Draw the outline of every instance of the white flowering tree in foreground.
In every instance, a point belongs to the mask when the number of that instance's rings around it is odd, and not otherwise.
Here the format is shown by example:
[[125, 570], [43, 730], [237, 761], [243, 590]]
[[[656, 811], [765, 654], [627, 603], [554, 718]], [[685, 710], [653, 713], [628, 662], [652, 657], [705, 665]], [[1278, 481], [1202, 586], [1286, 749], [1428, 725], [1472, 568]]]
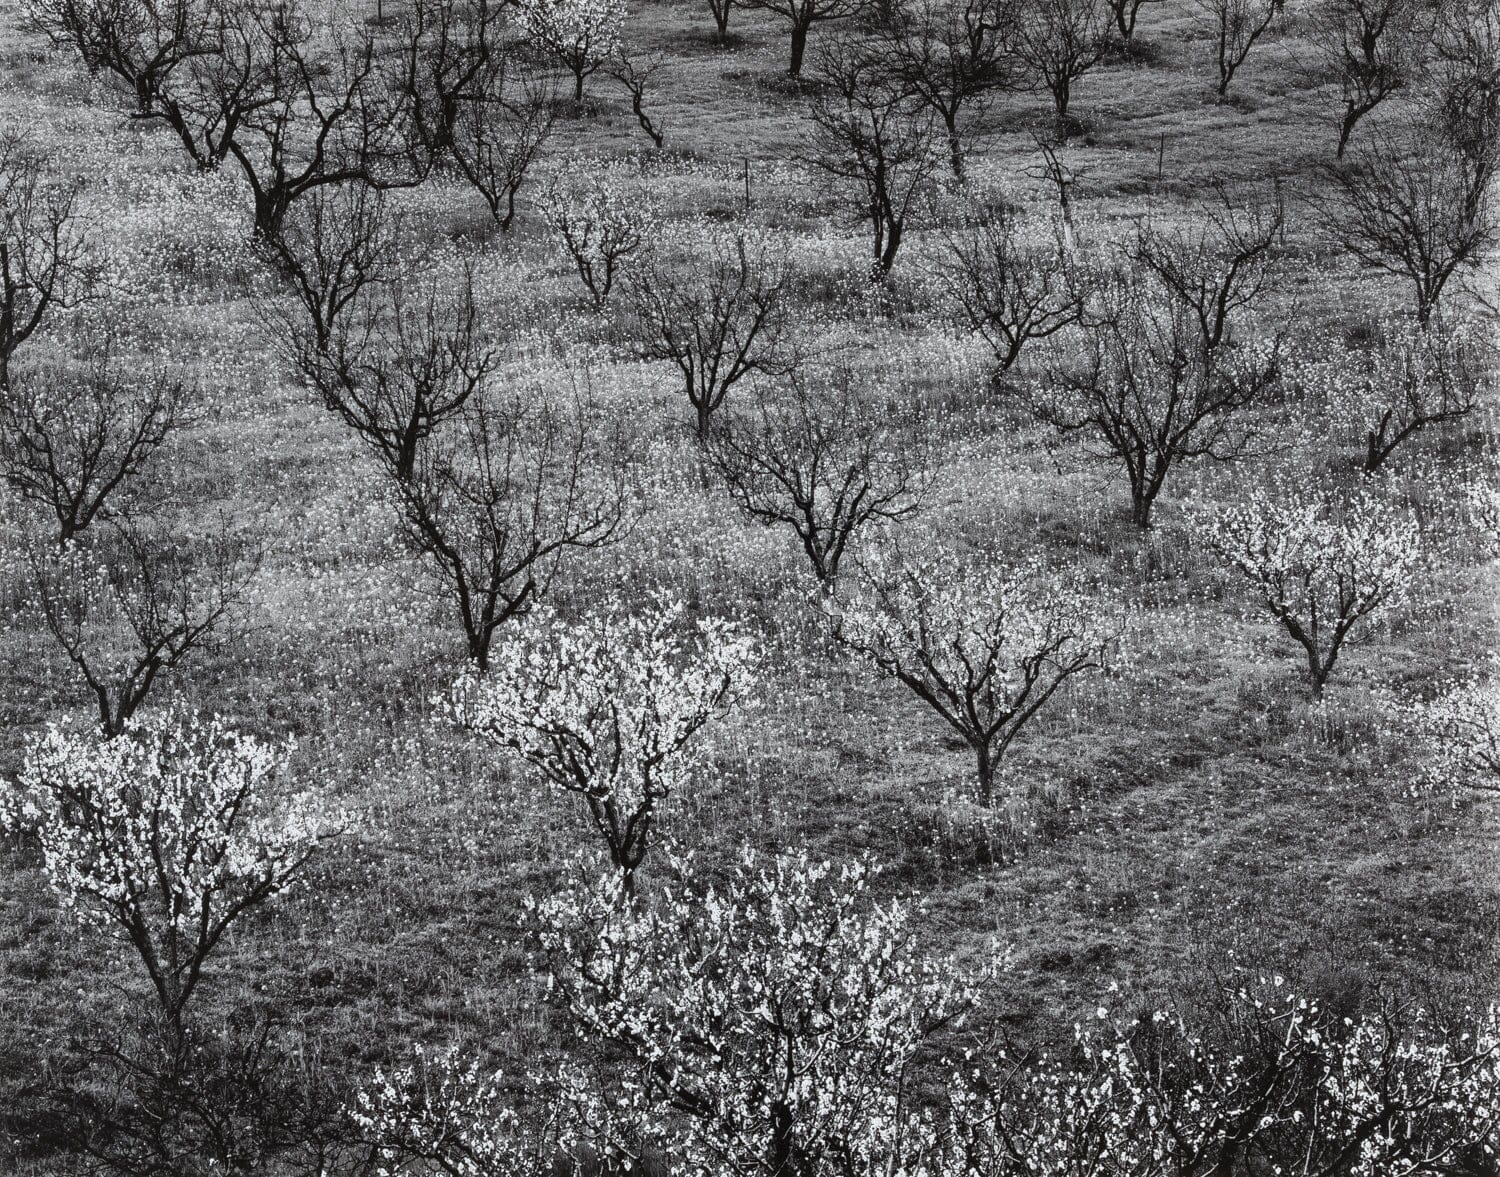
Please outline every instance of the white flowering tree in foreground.
[[536, 47], [557, 59], [573, 75], [575, 84], [574, 101], [583, 101], [585, 80], [607, 64], [620, 45], [620, 33], [626, 14], [625, 5], [619, 0], [520, 0], [519, 21], [529, 41]]
[[655, 604], [637, 613], [603, 612], [570, 627], [550, 611], [540, 610], [493, 650], [486, 675], [462, 679], [455, 692], [454, 711], [458, 722], [518, 756], [551, 785], [580, 795], [628, 894], [634, 891], [634, 875], [650, 846], [660, 805], [701, 766], [701, 745], [694, 739], [709, 721], [727, 715], [754, 679], [755, 647], [733, 624], [711, 618], [689, 623], [680, 604]]
[[[565, 891], [539, 907], [538, 946], [551, 968], [555, 994], [590, 1036], [626, 1049], [631, 1064], [615, 1090], [613, 1117], [624, 1123], [652, 1125], [648, 1143], [686, 1177], [830, 1177], [899, 1172], [924, 1137], [910, 1102], [910, 1073], [925, 1042], [964, 1015], [974, 998], [951, 962], [925, 956], [914, 943], [907, 906], [871, 902], [869, 867], [812, 862], [804, 853], [764, 858], [747, 848], [727, 876], [712, 883], [691, 880], [691, 863], [675, 864], [688, 881], [665, 887], [648, 902], [621, 904], [617, 876]], [[636, 1141], [611, 1142], [627, 1160]]]
[[501, 1073], [484, 1068], [477, 1057], [466, 1056], [454, 1048], [430, 1055], [419, 1046], [411, 1063], [388, 1070], [378, 1070], [370, 1083], [358, 1093], [348, 1114], [361, 1135], [375, 1150], [375, 1172], [381, 1177], [397, 1177], [425, 1164], [450, 1177], [499, 1177], [527, 1173], [543, 1173], [558, 1154], [561, 1101], [546, 1107], [534, 1118], [523, 1116], [516, 1088]]
[[1243, 990], [1229, 996], [1213, 1035], [1190, 1029], [1178, 1014], [1158, 1011], [1147, 1024], [1111, 1025], [1100, 1034], [1079, 1030], [1071, 1060], [1044, 1056], [1026, 1067], [1001, 1060], [1001, 1078], [955, 1084], [942, 1157], [934, 1157], [929, 1172], [972, 1175], [1068, 1174], [1072, 1177], [1153, 1177], [1249, 1170], [1299, 1177], [1379, 1177], [1450, 1172], [1492, 1165], [1500, 1119], [1500, 1020], [1493, 1009], [1460, 1033], [1446, 1033], [1420, 1013], [1388, 1009], [1353, 1020], [1337, 1018], [1314, 1002], [1294, 996], [1262, 996]]
[[126, 727], [123, 735], [108, 737], [54, 725], [29, 745], [19, 778], [0, 793], [0, 828], [36, 834], [47, 879], [77, 922], [111, 930], [133, 946], [155, 989], [170, 1043], [182, 1044], [184, 1011], [217, 944], [239, 918], [293, 884], [321, 840], [332, 832], [331, 819], [304, 794], [276, 804], [270, 790], [282, 751], [211, 720], [176, 710]]
[[1101, 669], [1121, 630], [1121, 620], [1108, 604], [1038, 567], [985, 566], [942, 554], [917, 564], [891, 553], [866, 564], [864, 591], [839, 601], [831, 611], [834, 638], [885, 675], [900, 682], [962, 737], [975, 755], [980, 804], [992, 805], [996, 772], [1011, 743], [1066, 682], [1085, 671]]
[[1422, 560], [1419, 528], [1412, 516], [1365, 492], [1341, 504], [1325, 493], [1298, 489], [1255, 492], [1248, 501], [1199, 520], [1196, 533], [1216, 557], [1248, 582], [1266, 610], [1304, 650], [1314, 698], [1319, 697], [1345, 645], [1365, 637], [1380, 620], [1405, 604]]

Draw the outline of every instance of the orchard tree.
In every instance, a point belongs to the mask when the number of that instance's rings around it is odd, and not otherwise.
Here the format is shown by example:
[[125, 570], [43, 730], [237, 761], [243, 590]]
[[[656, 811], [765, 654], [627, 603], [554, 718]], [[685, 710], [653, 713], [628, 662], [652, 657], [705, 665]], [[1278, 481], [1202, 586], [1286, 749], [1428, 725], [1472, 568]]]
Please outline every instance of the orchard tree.
[[1285, 209], [1279, 199], [1267, 202], [1252, 198], [1238, 205], [1222, 186], [1214, 184], [1216, 201], [1200, 206], [1194, 222], [1164, 230], [1145, 220], [1125, 249], [1132, 264], [1153, 276], [1167, 296], [1187, 309], [1196, 319], [1202, 347], [1215, 352], [1232, 342], [1237, 321], [1258, 309], [1282, 284], [1278, 243], [1284, 232]]
[[398, 19], [385, 65], [391, 89], [404, 97], [414, 140], [426, 159], [435, 161], [451, 155], [460, 109], [470, 101], [489, 101], [496, 78], [503, 76], [512, 54], [507, 38], [506, 8], [489, 0], [414, 0]]
[[87, 240], [77, 207], [78, 184], [49, 179], [46, 158], [17, 133], [0, 130], [0, 395], [9, 388], [13, 359], [18, 349], [30, 339], [51, 313], [75, 307], [95, 291], [98, 277], [88, 259]]
[[706, 0], [708, 9], [714, 21], [718, 41], [721, 46], [727, 44], [730, 13], [736, 5], [736, 0]]
[[517, 196], [552, 135], [557, 105], [555, 79], [547, 75], [521, 75], [507, 80], [502, 73], [484, 95], [470, 98], [459, 107], [450, 155], [456, 167], [484, 201], [497, 228], [507, 233], [514, 223]]
[[1491, 151], [1500, 131], [1500, 9], [1490, 0], [1457, 0], [1436, 7], [1437, 20], [1428, 80], [1432, 90], [1432, 115], [1446, 137], [1477, 161]]
[[1262, 339], [1236, 329], [1278, 282], [1272, 245], [1279, 231], [1280, 213], [1259, 208], [1240, 209], [1227, 205], [1205, 212], [1197, 227], [1163, 231], [1145, 223], [1118, 259], [1080, 269], [1082, 310], [1077, 330], [1068, 335], [1034, 393], [1033, 408], [1042, 419], [1062, 431], [1083, 434], [1101, 459], [1122, 465], [1130, 488], [1134, 524], [1149, 528], [1154, 506], [1173, 467], [1189, 459], [1232, 461], [1251, 441], [1252, 430], [1240, 420], [1243, 410], [1260, 400], [1279, 377], [1284, 342], [1280, 328]]
[[123, 99], [132, 116], [168, 126], [192, 162], [207, 172], [232, 163], [252, 194], [255, 236], [263, 243], [276, 243], [291, 206], [319, 187], [357, 182], [383, 187], [415, 184], [425, 175], [431, 160], [413, 149], [404, 96], [390, 88], [373, 35], [354, 26], [346, 10], [313, 13], [294, 0], [269, 6], [250, 0], [177, 0], [165, 5], [128, 4], [123, 14], [118, 0], [41, 0], [30, 8], [33, 23], [56, 43], [72, 48], [91, 71], [112, 76], [124, 89]]
[[808, 36], [815, 24], [863, 16], [869, 6], [869, 0], [744, 0], [744, 8], [764, 10], [782, 18], [791, 25], [789, 76], [799, 79], [804, 65]]
[[830, 593], [837, 583], [841, 563], [853, 537], [873, 522], [894, 522], [916, 513], [933, 476], [926, 445], [901, 418], [903, 411], [868, 403], [860, 396], [851, 371], [840, 368], [826, 375], [794, 374], [784, 386], [757, 385], [751, 405], [717, 424], [706, 447], [711, 465], [742, 512], [759, 523], [789, 528], [796, 536], [819, 583]]
[[1141, 9], [1149, 4], [1157, 3], [1161, 0], [1109, 0], [1109, 6], [1113, 14], [1118, 37], [1127, 50], [1131, 48]]
[[964, 740], [975, 758], [979, 801], [985, 808], [993, 805], [996, 774], [1011, 744], [1064, 685], [1081, 673], [1101, 669], [1122, 628], [1114, 611], [1104, 602], [1037, 566], [1010, 568], [969, 563], [947, 555], [933, 555], [917, 565], [899, 555], [879, 555], [866, 566], [861, 591], [836, 601], [829, 609], [834, 639], [886, 676], [897, 681], [940, 716]]
[[508, 620], [525, 614], [542, 598], [568, 554], [599, 549], [620, 540], [636, 517], [629, 480], [630, 455], [617, 430], [599, 421], [600, 408], [580, 392], [570, 402], [538, 383], [523, 391], [478, 390], [466, 399], [454, 417], [421, 438], [411, 477], [393, 480], [403, 542], [426, 565], [437, 586], [455, 609], [469, 658], [480, 675], [488, 668], [495, 634]]
[[300, 324], [278, 334], [279, 347], [329, 408], [348, 424], [399, 482], [413, 478], [421, 444], [438, 426], [456, 417], [499, 365], [497, 353], [480, 320], [476, 302], [472, 259], [463, 257], [456, 267], [444, 267], [371, 285], [336, 318], [330, 336], [320, 344], [316, 332]]
[[1385, 1008], [1345, 1019], [1319, 1002], [1282, 989], [1280, 979], [1231, 990], [1217, 1001], [1206, 1029], [1191, 1029], [1178, 1012], [1162, 1010], [1122, 1025], [1100, 1006], [1098, 1031], [1075, 1028], [1075, 1042], [1068, 1052], [975, 1069], [952, 1086], [941, 1150], [929, 1171], [954, 1174], [1034, 1171], [1025, 1162], [1046, 1157], [1048, 1171], [1084, 1177], [1162, 1172], [1167, 1156], [1172, 1173], [1224, 1172], [1255, 1156], [1273, 1172], [1292, 1174], [1435, 1172], [1496, 1156], [1497, 1124], [1490, 1110], [1500, 1092], [1500, 1021], [1494, 1008], [1452, 1029], [1419, 1010]]
[[0, 479], [22, 500], [38, 506], [55, 528], [55, 542], [61, 550], [97, 519], [111, 518], [131, 495], [153, 456], [191, 417], [192, 392], [167, 370], [131, 371], [121, 356], [115, 334], [107, 324], [102, 332], [79, 331], [81, 355], [42, 364], [25, 364], [13, 374], [9, 389], [0, 400]]
[[1423, 776], [1443, 789], [1468, 788], [1500, 793], [1500, 678], [1495, 677], [1496, 661], [1492, 655], [1488, 675], [1473, 675], [1447, 683], [1441, 693], [1432, 699], [1405, 705], [1399, 718], [1414, 724], [1422, 739]]
[[529, 41], [540, 50], [556, 58], [574, 78], [574, 101], [582, 103], [586, 80], [608, 63], [619, 47], [621, 30], [627, 12], [622, 0], [519, 0], [518, 19]]
[[1319, 211], [1328, 236], [1365, 265], [1411, 283], [1418, 321], [1425, 324], [1435, 311], [1448, 284], [1465, 271], [1473, 271], [1496, 241], [1497, 225], [1491, 187], [1500, 158], [1499, 123], [1484, 141], [1462, 145], [1447, 133], [1427, 134], [1406, 144], [1377, 136], [1355, 154], [1354, 162], [1327, 169], [1332, 199]]
[[642, 360], [670, 363], [680, 375], [700, 441], [706, 441], [716, 415], [735, 386], [755, 375], [778, 377], [794, 372], [801, 358], [793, 336], [794, 320], [785, 247], [764, 233], [742, 226], [729, 231], [710, 232], [692, 243], [697, 247], [685, 266], [680, 259], [655, 255], [627, 275], [625, 305], [632, 348]]
[[1217, 93], [1220, 103], [1225, 102], [1234, 76], [1247, 59], [1254, 46], [1270, 29], [1276, 19], [1284, 10], [1286, 0], [1197, 0], [1198, 7], [1211, 19], [1216, 51]]
[[973, 209], [963, 228], [946, 233], [936, 271], [947, 309], [960, 327], [981, 336], [992, 350], [1000, 373], [1011, 369], [1027, 342], [1046, 339], [1077, 322], [1082, 312], [1073, 257], [1054, 227], [1022, 220], [1008, 208]]
[[646, 96], [659, 84], [658, 77], [668, 66], [667, 59], [660, 54], [653, 54], [646, 58], [634, 57], [620, 46], [613, 55], [609, 68], [610, 76], [623, 86], [630, 98], [632, 111], [642, 132], [650, 139], [654, 147], [661, 149], [666, 136], [655, 120], [660, 115], [654, 116], [646, 109]]
[[1248, 582], [1263, 607], [1304, 651], [1314, 698], [1319, 698], [1345, 646], [1363, 640], [1382, 619], [1405, 605], [1423, 560], [1418, 526], [1412, 518], [1364, 491], [1343, 504], [1328, 494], [1290, 488], [1255, 492], [1246, 503], [1210, 515], [1198, 522], [1196, 534], [1219, 561]]
[[381, 1068], [357, 1094], [348, 1114], [363, 1141], [372, 1149], [375, 1177], [403, 1177], [419, 1164], [452, 1177], [465, 1177], [544, 1172], [564, 1157], [569, 1144], [567, 1114], [578, 1098], [544, 1102], [541, 1117], [527, 1117], [518, 1106], [515, 1088], [500, 1072], [481, 1067], [480, 1057], [464, 1057], [456, 1048], [430, 1053], [416, 1046], [413, 1061], [387, 1071]]
[[392, 88], [405, 98], [420, 162], [424, 159], [453, 166], [483, 198], [496, 224], [505, 232], [514, 221], [516, 196], [550, 136], [556, 109], [556, 81], [551, 72], [528, 69], [522, 59], [521, 44], [511, 37], [505, 15], [509, 8], [489, 0], [417, 0], [401, 22], [394, 58]]
[[33, 601], [46, 626], [82, 678], [95, 703], [101, 731], [110, 736], [123, 732], [161, 676], [176, 668], [193, 650], [209, 647], [259, 566], [260, 553], [224, 527], [195, 534], [179, 531], [150, 516], [130, 516], [97, 522], [61, 549], [52, 544], [27, 547]]
[[545, 189], [541, 205], [544, 220], [574, 266], [596, 310], [602, 308], [632, 260], [649, 255], [652, 243], [659, 232], [655, 211], [639, 192], [626, 191], [598, 160], [593, 167], [578, 164], [555, 175]]
[[170, 1049], [186, 1047], [185, 1011], [217, 946], [238, 920], [296, 882], [319, 842], [333, 831], [329, 817], [306, 794], [278, 800], [272, 790], [280, 750], [228, 729], [219, 721], [172, 710], [107, 737], [55, 725], [29, 743], [19, 778], [0, 794], [0, 824], [8, 830], [33, 832], [41, 847], [43, 871], [71, 917], [85, 927], [105, 928], [132, 946], [155, 992]]
[[653, 842], [661, 806], [703, 769], [699, 732], [713, 720], [725, 717], [754, 682], [755, 647], [734, 626], [711, 618], [688, 623], [682, 605], [655, 603], [636, 613], [603, 612], [570, 626], [548, 611], [537, 612], [493, 648], [485, 675], [465, 678], [454, 693], [456, 721], [516, 756], [551, 786], [581, 796], [627, 897], [636, 894], [635, 876]]
[[890, 273], [918, 198], [941, 163], [935, 148], [936, 125], [931, 107], [892, 73], [878, 45], [843, 37], [820, 53], [819, 86], [808, 109], [813, 124], [811, 165], [851, 192], [854, 203], [870, 226], [872, 238], [872, 275], [878, 282]]
[[391, 278], [398, 270], [401, 220], [389, 210], [382, 193], [359, 183], [321, 188], [310, 193], [291, 209], [276, 239], [265, 244], [264, 250], [284, 276], [302, 314], [289, 316], [276, 302], [263, 305], [261, 317], [274, 341], [290, 357], [306, 349], [320, 353], [328, 351], [340, 322], [363, 292]]
[[1325, 74], [1340, 83], [1343, 107], [1339, 123], [1337, 157], [1342, 160], [1356, 125], [1394, 94], [1408, 88], [1419, 76], [1421, 65], [1421, 42], [1426, 32], [1421, 0], [1323, 0], [1310, 17], [1308, 32]]
[[1084, 434], [1098, 458], [1122, 465], [1130, 488], [1133, 523], [1142, 530], [1151, 526], [1153, 509], [1172, 469], [1183, 461], [1205, 458], [1225, 463], [1242, 455], [1254, 434], [1240, 419], [1244, 409], [1262, 399], [1278, 372], [1278, 342], [1231, 349], [1207, 349], [1193, 309], [1166, 293], [1148, 275], [1118, 273], [1117, 288], [1098, 318], [1085, 321], [1080, 357], [1052, 364], [1033, 395], [1033, 408], [1041, 419], [1063, 432]]
[[[926, 1137], [913, 1097], [918, 1056], [937, 1032], [958, 1023], [976, 999], [953, 962], [927, 956], [914, 941], [911, 910], [901, 903], [874, 904], [869, 897], [871, 869], [862, 863], [837, 867], [794, 853], [767, 859], [746, 848], [723, 879], [695, 879], [691, 861], [673, 863], [682, 879], [633, 904], [621, 903], [619, 879], [610, 876], [591, 887], [577, 885], [540, 905], [536, 941], [553, 979], [553, 992], [586, 1034], [625, 1053], [627, 1067], [610, 1100], [618, 1119], [654, 1127], [646, 1142], [690, 1177], [758, 1177], [912, 1171]], [[607, 1156], [639, 1162], [640, 1142], [617, 1138]]]
[[1422, 326], [1397, 319], [1385, 325], [1374, 347], [1344, 349], [1329, 358], [1304, 366], [1300, 379], [1320, 392], [1335, 420], [1348, 422], [1360, 429], [1365, 448], [1363, 468], [1367, 474], [1379, 470], [1400, 446], [1430, 427], [1462, 419], [1474, 411], [1492, 382], [1493, 356], [1480, 324], [1439, 317]]
[[1020, 10], [1017, 0], [895, 0], [886, 7], [876, 28], [876, 38], [887, 60], [887, 67], [940, 118], [946, 133], [950, 166], [955, 178], [963, 178], [965, 154], [960, 122], [980, 116], [996, 91], [1013, 88], [1017, 81], [1012, 45]]
[[1034, 0], [1022, 13], [1014, 51], [1037, 83], [1050, 94], [1054, 105], [1056, 137], [1066, 141], [1070, 132], [1069, 111], [1074, 87], [1078, 81], [1101, 62], [1112, 45], [1111, 21], [1114, 14], [1106, 0]]

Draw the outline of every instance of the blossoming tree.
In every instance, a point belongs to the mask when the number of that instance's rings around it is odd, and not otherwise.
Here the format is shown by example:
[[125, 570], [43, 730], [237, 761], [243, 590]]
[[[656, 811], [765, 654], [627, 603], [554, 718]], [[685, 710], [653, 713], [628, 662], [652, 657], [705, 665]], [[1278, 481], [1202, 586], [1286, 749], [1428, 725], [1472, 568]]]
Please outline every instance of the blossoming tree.
[[896, 1172], [919, 1137], [907, 1077], [919, 1051], [938, 1030], [959, 1020], [973, 1002], [973, 991], [950, 962], [925, 955], [914, 942], [909, 907], [869, 901], [870, 867], [812, 861], [804, 852], [766, 859], [747, 848], [722, 881], [692, 881], [690, 863], [675, 864], [689, 878], [638, 904], [621, 904], [617, 876], [566, 891], [540, 906], [537, 939], [554, 977], [554, 993], [589, 1035], [624, 1048], [631, 1063], [613, 1100], [620, 1120], [654, 1125], [652, 1144], [691, 1177]]
[[618, 0], [523, 0], [519, 8], [519, 21], [531, 43], [559, 60], [573, 75], [575, 83], [574, 97], [579, 103], [583, 100], [585, 80], [606, 64], [619, 46], [621, 29], [626, 13], [625, 5]]
[[275, 804], [270, 789], [279, 756], [278, 749], [227, 728], [222, 722], [175, 710], [128, 726], [122, 735], [108, 738], [56, 725], [30, 743], [19, 778], [0, 794], [0, 828], [34, 833], [41, 847], [43, 871], [71, 916], [83, 925], [107, 928], [132, 945], [155, 990], [170, 1044], [183, 1043], [184, 1011], [216, 946], [241, 916], [294, 884], [320, 841], [333, 831], [329, 817], [304, 794]]
[[1338, 1173], [1369, 1177], [1381, 1174], [1443, 1171], [1465, 1159], [1487, 1164], [1494, 1156], [1500, 1123], [1493, 1111], [1500, 1088], [1500, 1025], [1493, 1009], [1447, 1040], [1421, 1011], [1383, 1010], [1344, 1020], [1313, 1000], [1258, 988], [1229, 993], [1210, 1031], [1189, 1027], [1179, 1014], [1158, 1010], [1146, 1023], [1114, 1024], [1101, 1006], [1102, 1033], [1078, 1029], [1071, 1058], [1044, 1057], [1025, 1066], [1002, 1058], [998, 1076], [955, 1085], [942, 1155], [933, 1157], [931, 1171], [945, 1173], [1067, 1173], [1081, 1176], [1213, 1173], [1252, 1161], [1272, 1172], [1305, 1177]]
[[1319, 697], [1345, 645], [1357, 640], [1382, 618], [1403, 605], [1422, 559], [1419, 528], [1409, 515], [1364, 492], [1342, 506], [1326, 493], [1292, 490], [1281, 493], [1259, 491], [1243, 504], [1226, 509], [1198, 523], [1197, 534], [1218, 559], [1249, 582], [1264, 607], [1305, 651], [1314, 697]]
[[519, 757], [551, 785], [580, 795], [628, 895], [634, 892], [634, 875], [650, 847], [660, 805], [699, 768], [698, 733], [713, 719], [726, 716], [753, 680], [754, 646], [731, 624], [710, 618], [687, 624], [681, 604], [656, 604], [633, 616], [609, 611], [586, 618], [576, 626], [565, 625], [550, 611], [539, 611], [492, 651], [487, 674], [462, 679], [455, 693], [456, 720]]
[[1435, 698], [1403, 707], [1423, 737], [1423, 758], [1426, 778], [1445, 787], [1458, 786], [1500, 792], [1500, 683], [1493, 674], [1500, 666], [1492, 657], [1490, 676], [1473, 675], [1453, 682]]

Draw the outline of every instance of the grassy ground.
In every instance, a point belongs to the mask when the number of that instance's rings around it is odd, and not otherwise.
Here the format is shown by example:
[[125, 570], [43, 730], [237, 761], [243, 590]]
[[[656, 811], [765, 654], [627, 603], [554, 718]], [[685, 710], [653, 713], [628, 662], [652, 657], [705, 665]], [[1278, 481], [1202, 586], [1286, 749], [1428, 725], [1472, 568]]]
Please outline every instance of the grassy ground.
[[[1117, 985], [1116, 1008], [1187, 998], [1232, 964], [1283, 973], [1311, 991], [1351, 1005], [1388, 990], [1452, 1004], [1492, 997], [1500, 902], [1491, 807], [1410, 797], [1410, 750], [1383, 730], [1372, 688], [1421, 689], [1494, 647], [1496, 572], [1459, 546], [1441, 561], [1407, 618], [1348, 658], [1322, 707], [1307, 704], [1299, 661], [1185, 536], [1181, 503], [1229, 500], [1278, 468], [1348, 480], [1355, 439], [1316, 429], [1281, 452], [1233, 467], [1184, 468], [1169, 487], [1153, 534], [1133, 533], [1121, 479], [1050, 435], [1014, 420], [921, 323], [853, 315], [851, 330], [877, 342], [885, 365], [926, 373], [922, 397], [951, 444], [918, 531], [935, 542], [1078, 563], [1131, 602], [1131, 632], [1115, 670], [1046, 715], [1018, 753], [1003, 814], [984, 829], [972, 808], [940, 801], [965, 785], [969, 756], [906, 696], [838, 657], [813, 623], [790, 537], [747, 524], [697, 478], [691, 447], [669, 428], [688, 419], [669, 374], [624, 361], [601, 376], [611, 398], [633, 405], [652, 433], [646, 521], [625, 544], [563, 574], [557, 599], [569, 609], [659, 586], [706, 611], [748, 618], [768, 646], [766, 684], [715, 744], [718, 778], [671, 814], [673, 833], [712, 859], [747, 841], [883, 863], [882, 888], [916, 897], [934, 946], [977, 960], [997, 938], [1010, 963], [975, 1033], [1052, 1038]], [[554, 884], [583, 827], [569, 799], [542, 795], [516, 770], [442, 726], [431, 703], [461, 667], [458, 633], [444, 604], [394, 543], [389, 507], [356, 441], [277, 368], [255, 326], [252, 265], [233, 258], [235, 192], [183, 178], [171, 143], [89, 102], [90, 86], [19, 28], [15, 3], [0, 3], [0, 113], [56, 147], [60, 166], [94, 177], [86, 197], [122, 270], [148, 254], [173, 274], [177, 295], [140, 294], [156, 346], [201, 366], [214, 408], [173, 453], [174, 478], [267, 544], [265, 563], [226, 640], [173, 676], [172, 689], [256, 732], [297, 738], [293, 775], [368, 817], [317, 860], [311, 880], [227, 944], [204, 1001], [221, 1010], [250, 1005], [293, 1025], [333, 1076], [358, 1076], [414, 1041], [476, 1040], [514, 1060], [556, 1040], [515, 946], [524, 898]], [[1334, 140], [1335, 92], [1308, 80], [1306, 46], [1292, 30], [1257, 47], [1226, 105], [1213, 101], [1212, 52], [1193, 4], [1171, 0], [1144, 10], [1139, 60], [1106, 64], [1078, 87], [1078, 113], [1090, 129], [1067, 149], [1086, 233], [1116, 235], [1141, 213], [1177, 220], [1214, 178], [1239, 186], [1282, 179], [1292, 199], [1288, 250], [1303, 259], [1296, 298], [1316, 331], [1358, 322], [1392, 292], [1380, 280], [1318, 258], [1308, 208]], [[747, 161], [755, 215], [802, 235], [812, 265], [858, 266], [864, 246], [836, 203], [785, 162], [807, 148], [801, 98], [782, 76], [786, 34], [771, 16], [736, 11], [729, 47], [712, 44], [706, 9], [653, 2], [634, 11], [628, 35], [670, 61], [657, 102], [669, 142], [638, 181], [678, 221], [740, 205]], [[0, 1091], [21, 1092], [68, 1057], [67, 1038], [106, 1023], [136, 979], [125, 956], [66, 922], [44, 887], [32, 848], [13, 841], [0, 848]], [[0, 638], [0, 769], [11, 770], [26, 732], [85, 703], [77, 681], [33, 619], [18, 613]], [[580, 321], [572, 281], [529, 208], [485, 269], [489, 312], [507, 323]], [[1051, 121], [1040, 95], [1001, 100], [978, 131], [975, 171], [1045, 209], [1029, 133]], [[1457, 480], [1488, 445], [1488, 419], [1457, 437], [1422, 439], [1386, 477], [1442, 529]], [[550, 159], [640, 156], [644, 143], [623, 98], [595, 82], [588, 112], [564, 120]], [[410, 199], [438, 225], [473, 229], [478, 202], [440, 186]], [[915, 272], [931, 242], [918, 232], [897, 268]]]

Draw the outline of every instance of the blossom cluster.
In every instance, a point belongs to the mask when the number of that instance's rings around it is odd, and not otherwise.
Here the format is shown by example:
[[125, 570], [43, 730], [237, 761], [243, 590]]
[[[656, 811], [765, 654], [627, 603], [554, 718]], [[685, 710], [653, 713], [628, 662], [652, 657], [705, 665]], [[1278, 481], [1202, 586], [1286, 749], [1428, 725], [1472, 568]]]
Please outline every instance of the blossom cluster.
[[110, 738], [56, 724], [31, 743], [15, 786], [0, 792], [0, 827], [35, 832], [49, 883], [79, 922], [160, 936], [165, 945], [196, 940], [204, 928], [219, 929], [250, 901], [258, 901], [292, 885], [317, 843], [332, 830], [333, 818], [306, 793], [273, 805], [269, 787], [283, 751], [227, 728], [221, 720], [175, 710], [129, 725], [122, 736]]

